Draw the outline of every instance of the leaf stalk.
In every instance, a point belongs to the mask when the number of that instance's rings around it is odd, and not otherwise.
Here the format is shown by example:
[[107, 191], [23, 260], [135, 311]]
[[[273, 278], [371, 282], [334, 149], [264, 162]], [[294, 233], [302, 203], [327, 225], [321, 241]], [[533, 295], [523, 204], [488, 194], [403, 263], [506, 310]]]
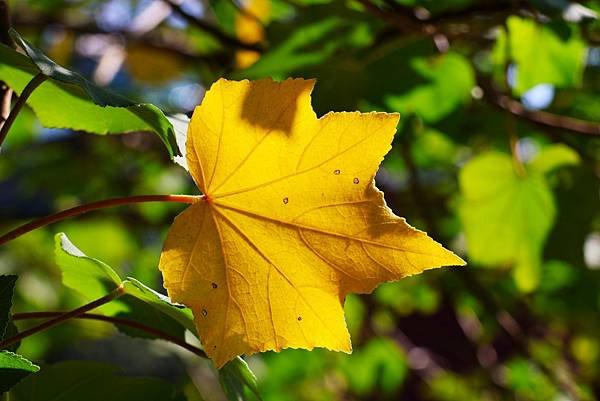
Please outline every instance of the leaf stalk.
[[4, 349], [9, 346], [23, 339], [55, 326], [68, 320], [74, 318], [111, 301], [123, 295], [125, 292], [123, 285], [119, 285], [117, 288], [106, 295], [80, 307], [69, 312], [63, 313], [49, 320], [17, 334], [0, 342], [0, 349]]
[[108, 199], [81, 205], [55, 213], [27, 223], [16, 228], [1, 236], [0, 237], [0, 245], [4, 244], [27, 233], [36, 229], [65, 219], [71, 217], [83, 214], [93, 210], [129, 204], [149, 202], [165, 202], [186, 203], [190, 204], [195, 202], [201, 198], [201, 196], [185, 195], [140, 195]]
[[[142, 331], [177, 345], [203, 358], [208, 358], [203, 350], [187, 342], [158, 329], [151, 327], [139, 322], [112, 316], [108, 316], [94, 313], [84, 313], [74, 317], [77, 319], [84, 319], [101, 321], [117, 325], [125, 326]], [[57, 317], [62, 315], [66, 312], [56, 311], [43, 311], [39, 312], [17, 313], [12, 315], [12, 319], [15, 320], [40, 319]]]
[[25, 87], [22, 92], [10, 113], [0, 129], [0, 148], [10, 129], [21, 109], [22, 109], [30, 95], [32, 94], [35, 89], [47, 79], [47, 76], [41, 73], [39, 73], [33, 77]]

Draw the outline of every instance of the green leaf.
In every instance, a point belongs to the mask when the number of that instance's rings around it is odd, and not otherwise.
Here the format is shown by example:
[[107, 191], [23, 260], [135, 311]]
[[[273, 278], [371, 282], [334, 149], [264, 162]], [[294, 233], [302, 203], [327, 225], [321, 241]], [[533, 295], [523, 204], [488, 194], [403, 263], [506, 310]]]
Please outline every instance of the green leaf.
[[406, 363], [406, 358], [402, 349], [391, 340], [382, 338], [374, 338], [364, 346], [354, 351], [343, 363], [343, 371], [347, 378], [351, 391], [358, 395], [366, 395], [375, 391], [379, 391], [385, 394], [393, 394], [403, 382], [408, 371]]
[[417, 311], [424, 314], [430, 314], [436, 311], [440, 303], [440, 297], [437, 291], [433, 288], [420, 276], [415, 276], [407, 280], [396, 282], [385, 283], [378, 287], [373, 294], [378, 303], [390, 307], [397, 313], [402, 316], [408, 315]]
[[[186, 329], [196, 333], [193, 317], [190, 310], [180, 305], [172, 303], [168, 298], [156, 292], [133, 278], [122, 280], [113, 269], [102, 261], [87, 256], [73, 244], [64, 233], [58, 233], [55, 238], [56, 246], [55, 250], [56, 262], [61, 271], [64, 285], [78, 292], [89, 301], [102, 297], [121, 284], [126, 292], [119, 299], [101, 307], [102, 312], [112, 316], [116, 316], [147, 325], [182, 339]], [[149, 334], [118, 324], [119, 329], [129, 335], [146, 338], [155, 338]]]
[[427, 128], [422, 130], [418, 130], [411, 144], [412, 151], [414, 155], [415, 163], [421, 167], [440, 168], [444, 166], [450, 167], [458, 158], [460, 149], [448, 136], [441, 132], [431, 128]]
[[248, 399], [244, 389], [247, 388], [260, 400], [262, 399], [258, 390], [258, 384], [255, 376], [245, 361], [242, 358], [238, 357], [229, 362], [219, 370], [219, 379], [222, 387], [229, 401], [244, 401]]
[[531, 169], [542, 174], [548, 173], [560, 167], [576, 165], [579, 164], [580, 160], [579, 155], [571, 148], [563, 144], [553, 144], [542, 149], [534, 158], [529, 165]]
[[171, 318], [176, 321], [182, 326], [196, 335], [196, 329], [193, 320], [193, 316], [191, 310], [182, 305], [171, 302], [169, 298], [159, 293], [148, 287], [134, 278], [129, 277], [124, 282], [124, 287], [126, 294], [130, 295], [142, 301], [146, 304], [151, 306], [157, 311]]
[[[344, 42], [337, 38], [341, 38], [338, 31], [347, 29], [349, 24], [338, 18], [330, 18], [308, 24], [303, 26], [302, 30], [297, 30], [290, 33], [283, 42], [264, 55], [254, 64], [243, 72], [243, 76], [251, 79], [255, 79], [260, 77], [271, 76], [275, 79], [285, 79], [290, 72], [303, 68], [323, 63]], [[307, 51], [308, 47], [312, 51]]]
[[534, 21], [514, 16], [510, 16], [507, 21], [508, 31], [508, 42], [503, 32], [498, 41], [498, 46], [507, 46], [506, 51], [500, 49], [495, 52], [495, 62], [504, 67], [507, 54], [516, 67], [515, 85], [514, 90], [516, 94], [522, 94], [536, 85], [543, 83], [552, 84], [558, 87], [581, 87], [586, 50], [586, 46], [575, 29], [564, 23], [555, 22], [548, 24], [540, 24]]
[[[37, 372], [40, 368], [21, 356], [12, 352], [18, 348], [18, 344], [14, 344], [5, 350], [0, 351], [0, 394], [6, 391], [33, 372]], [[0, 340], [10, 337], [16, 334], [16, 327], [12, 321], [10, 313], [14, 288], [17, 279], [17, 275], [0, 275]]]
[[438, 401], [454, 401], [458, 400], [465, 401], [481, 401], [481, 394], [486, 391], [480, 387], [479, 381], [473, 381], [473, 379], [464, 373], [456, 374], [449, 370], [445, 370], [428, 380], [428, 389], [426, 390], [429, 398]]
[[23, 38], [12, 28], [9, 33], [15, 42], [25, 53], [37, 67], [42, 74], [56, 81], [77, 86], [81, 88], [92, 100], [96, 104], [103, 106], [126, 107], [136, 105], [132, 101], [118, 94], [113, 93], [95, 85], [76, 72], [71, 71], [57, 64], [46, 56], [41, 50], [36, 48]]
[[64, 233], [60, 233], [55, 236], [55, 259], [57, 264], [61, 270], [63, 284], [72, 289], [76, 290], [90, 300], [102, 297], [120, 285], [122, 281], [115, 271], [111, 267], [99, 260], [87, 256], [72, 243]]
[[102, 401], [106, 400], [117, 401], [146, 400], [182, 400], [173, 385], [160, 379], [123, 376], [121, 371], [113, 365], [95, 362], [69, 361], [46, 367], [38, 373], [27, 378], [11, 390], [11, 397], [18, 401], [26, 400], [31, 401], [68, 400]]
[[459, 178], [462, 198], [460, 203], [459, 214], [463, 224], [467, 240], [469, 257], [473, 262], [494, 266], [514, 264], [514, 277], [519, 288], [523, 291], [530, 291], [536, 288], [539, 281], [542, 249], [549, 231], [553, 224], [556, 211], [552, 194], [543, 175], [531, 169], [522, 175], [516, 173], [510, 156], [499, 152], [488, 152], [477, 157], [468, 162], [461, 171]]
[[10, 129], [10, 135], [7, 136], [3, 144], [3, 148], [14, 150], [22, 149], [30, 145], [35, 138], [39, 136], [39, 126], [35, 115], [29, 108], [22, 108], [19, 112], [19, 114]]
[[[327, 84], [327, 80], [323, 79], [320, 69], [333, 65], [340, 71], [345, 69], [346, 65], [340, 58], [341, 54], [350, 50], [354, 50], [372, 42], [373, 38], [368, 16], [363, 13], [348, 9], [340, 2], [316, 6], [310, 9], [298, 8], [293, 11], [293, 18], [296, 24], [289, 24], [290, 10], [283, 10], [282, 19], [269, 24], [270, 50], [261, 55], [260, 59], [246, 70], [232, 74], [233, 78], [248, 78], [252, 79], [270, 77], [279, 80], [292, 76], [301, 76], [309, 78], [320, 78], [320, 85]], [[279, 3], [286, 8], [290, 6], [284, 2], [271, 2], [273, 6], [272, 11], [276, 14], [279, 7], [274, 4]], [[277, 15], [272, 16], [277, 19]]]
[[226, 0], [214, 0], [206, 4], [211, 10], [220, 28], [225, 32], [231, 35], [235, 35], [235, 22], [238, 11], [236, 8], [236, 4], [230, 1]]
[[428, 58], [414, 58], [410, 61], [410, 65], [418, 77], [411, 89], [403, 93], [391, 93], [387, 95], [385, 102], [389, 109], [403, 113], [415, 113], [428, 122], [433, 124], [449, 114], [462, 104], [470, 100], [472, 89], [475, 85], [475, 78], [473, 69], [468, 60], [464, 57], [457, 53], [450, 52], [445, 54]]
[[0, 45], [0, 79], [6, 82], [19, 95], [30, 80], [40, 73], [50, 77], [38, 87], [29, 98], [27, 102], [44, 126], [52, 128], [66, 128], [104, 135], [141, 131], [155, 132], [167, 148], [171, 157], [178, 152], [173, 129], [169, 121], [158, 108], [150, 104], [138, 104], [122, 96], [114, 94], [97, 86], [80, 75], [58, 65], [21, 38], [13, 30], [13, 37], [29, 57], [23, 55], [4, 45]]
[[12, 298], [15, 284], [17, 279], [17, 275], [0, 275], [0, 340], [4, 339], [7, 328], [10, 320], [10, 311], [12, 304]]
[[23, 379], [32, 373], [39, 371], [39, 367], [19, 355], [4, 350], [0, 352], [0, 394], [8, 390]]
[[544, 269], [545, 273], [540, 283], [539, 290], [550, 292], [557, 291], [564, 287], [574, 284], [577, 278], [577, 271], [573, 266], [563, 261], [555, 260], [551, 260], [544, 263]]
[[74, 219], [59, 223], [59, 231], [65, 232], [69, 232], [69, 237], [85, 254], [89, 254], [109, 265], [119, 276], [122, 272], [119, 268], [129, 263], [131, 255], [137, 248], [135, 240], [125, 222], [116, 218], [107, 217], [101, 218], [89, 218], [84, 221]]
[[188, 169], [186, 155], [186, 150], [187, 130], [191, 119], [184, 114], [178, 114], [167, 117], [171, 123], [174, 129], [177, 144], [180, 156], [175, 156], [173, 159], [174, 162], [182, 167], [187, 171], [189, 171]]
[[556, 398], [558, 396], [556, 387], [552, 382], [529, 361], [524, 359], [514, 359], [506, 362], [506, 378], [507, 388], [513, 391], [516, 396], [523, 399], [536, 400], [547, 400]]

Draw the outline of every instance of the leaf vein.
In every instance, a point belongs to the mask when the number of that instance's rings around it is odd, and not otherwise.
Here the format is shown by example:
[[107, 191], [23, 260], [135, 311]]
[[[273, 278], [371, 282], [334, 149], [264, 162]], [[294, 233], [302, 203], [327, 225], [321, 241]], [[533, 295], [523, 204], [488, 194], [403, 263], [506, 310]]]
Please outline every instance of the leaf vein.
[[[297, 289], [295, 285], [279, 267], [256, 245], [241, 228], [240, 228], [227, 216], [221, 212], [215, 209], [217, 213], [223, 217], [240, 235], [262, 258], [280, 274], [297, 293], [302, 299], [321, 323], [331, 334], [334, 338], [337, 337], [335, 330], [332, 330], [315, 310], [311, 304], [306, 300], [301, 292]], [[276, 327], [273, 325], [274, 331]]]
[[[265, 220], [297, 228], [316, 232], [327, 235], [344, 238], [386, 248], [414, 254], [436, 256], [421, 252], [387, 244], [370, 240], [365, 238], [356, 237], [352, 235], [334, 232], [316, 227], [306, 226], [293, 221], [291, 222], [282, 220], [246, 209], [221, 203], [217, 206], [256, 218]], [[219, 214], [224, 215], [220, 211]]]
[[213, 199], [222, 198], [255, 190], [295, 176], [309, 172], [318, 168], [341, 156], [355, 148], [376, 134], [381, 130], [386, 127], [386, 124], [381, 124], [381, 126], [375, 130], [368, 136], [362, 138], [342, 151], [327, 159], [320, 163], [299, 172], [296, 172], [283, 176], [255, 185], [232, 191], [219, 194], [213, 194]]

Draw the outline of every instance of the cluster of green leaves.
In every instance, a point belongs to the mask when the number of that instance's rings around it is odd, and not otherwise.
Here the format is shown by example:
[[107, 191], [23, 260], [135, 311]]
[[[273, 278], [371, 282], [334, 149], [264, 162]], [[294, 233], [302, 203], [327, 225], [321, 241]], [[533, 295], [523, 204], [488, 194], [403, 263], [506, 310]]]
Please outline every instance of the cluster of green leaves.
[[[0, 351], [0, 393], [6, 392], [15, 384], [30, 374], [39, 370], [39, 367], [23, 357], [13, 352], [16, 347], [9, 349], [4, 349]], [[10, 311], [12, 304], [12, 297], [17, 276], [13, 275], [2, 275], [0, 278], [0, 340], [4, 340], [7, 336], [9, 337], [17, 331], [11, 318]]]
[[[600, 394], [599, 281], [597, 253], [600, 212], [598, 206], [600, 145], [597, 138], [529, 122], [494, 106], [489, 88], [528, 105], [540, 87], [553, 88], [539, 107], [556, 116], [569, 116], [597, 124], [600, 120], [598, 43], [600, 24], [592, 15], [600, 10], [600, 3], [532, 0], [513, 5], [510, 1], [443, 0], [351, 1], [269, 0], [258, 17], [262, 39], [253, 63], [239, 64], [242, 49], [194, 24], [177, 25], [165, 19], [151, 35], [136, 37], [120, 28], [126, 56], [121, 74], [112, 84], [121, 94], [157, 104], [137, 103], [92, 84], [90, 70], [81, 76], [57, 65], [25, 41], [15, 37], [21, 53], [0, 45], [0, 77], [19, 94], [34, 75], [46, 77], [16, 121], [0, 155], [0, 214], [7, 229], [21, 220], [44, 214], [78, 202], [139, 193], [193, 193], [194, 186], [183, 170], [167, 161], [177, 154], [175, 123], [161, 112], [190, 112], [171, 103], [170, 85], [191, 80], [206, 87], [218, 77], [249, 78], [298, 76], [319, 79], [312, 100], [317, 113], [348, 110], [401, 112], [399, 135], [377, 179], [391, 208], [465, 256], [476, 285], [460, 271], [436, 272], [379, 287], [372, 296], [350, 296], [346, 301], [347, 320], [355, 349], [351, 356], [293, 350], [247, 358], [257, 377], [257, 385], [241, 358], [220, 373], [219, 380], [229, 399], [250, 399], [257, 390], [265, 400], [392, 399], [446, 400], [551, 399], [563, 396], [566, 388], [547, 371], [572, 381], [580, 399], [592, 399]], [[127, 294], [97, 311], [107, 316], [145, 324], [186, 342], [195, 330], [188, 310], [173, 304], [151, 289], [160, 287], [156, 264], [165, 232], [178, 208], [167, 205], [145, 205], [75, 220], [29, 234], [0, 249], [0, 263], [7, 272], [19, 274], [11, 311], [71, 309], [123, 285]], [[164, 362], [167, 370], [187, 366], [174, 382], [124, 375], [112, 364], [85, 362], [43, 363], [72, 358], [74, 338], [100, 348], [120, 337], [105, 324], [83, 319], [24, 340], [18, 349], [2, 350], [0, 382], [14, 385], [10, 396], [17, 400], [31, 398], [30, 388], [47, 388], [49, 398], [87, 377], [96, 378], [73, 398], [112, 398], [219, 399], [221, 391], [201, 366], [200, 358]], [[86, 21], [94, 28], [103, 5], [52, 0], [12, 1], [14, 25], [58, 61], [78, 69], [90, 62], [78, 49], [85, 43], [72, 21]], [[261, 1], [210, 0], [201, 19], [231, 39], [245, 43], [239, 16]], [[512, 344], [495, 317], [501, 311], [518, 319], [528, 352], [526, 356]], [[10, 337], [17, 330], [8, 317], [15, 281], [13, 276], [2, 277], [0, 322]], [[102, 134], [131, 133], [124, 137], [64, 136], [40, 129], [39, 125]], [[146, 341], [137, 355], [131, 342], [131, 359], [152, 353], [154, 366], [162, 364], [158, 342]], [[152, 339], [157, 337], [117, 323], [116, 329], [130, 336]], [[143, 2], [124, 0], [119, 3], [133, 14], [144, 7]], [[33, 23], [27, 17], [47, 16], [53, 27]], [[73, 246], [65, 235], [52, 235], [63, 230], [90, 258]], [[154, 132], [160, 140], [138, 135], [136, 131]], [[105, 38], [105, 31], [91, 29], [89, 34]], [[115, 391], [106, 396], [107, 382]]]
[[[156, 292], [132, 277], [122, 280], [112, 268], [102, 261], [87, 256], [72, 243], [65, 234], [59, 232], [56, 236], [55, 257], [56, 265], [60, 268], [63, 285], [80, 293], [85, 300], [94, 300], [122, 287], [122, 293], [117, 300], [97, 308], [103, 316], [120, 318], [111, 321], [117, 329], [128, 336], [149, 339], [178, 340], [185, 344], [185, 330], [197, 335], [190, 310], [181, 305], [171, 303], [168, 298]], [[171, 384], [150, 378], [131, 379], [119, 376], [117, 367], [104, 364], [81, 362], [68, 362], [51, 366], [12, 389], [15, 399], [51, 399], [53, 394], [60, 394], [85, 383], [74, 398], [115, 399], [130, 399], [134, 395], [143, 399], [151, 398], [169, 400], [183, 400], [182, 396]], [[220, 379], [224, 390], [231, 400], [235, 400], [242, 396], [246, 388], [257, 394], [256, 378], [242, 359], [238, 358], [219, 370]], [[0, 374], [1, 392], [7, 391], [21, 380], [40, 368], [21, 356], [7, 350], [2, 350], [0, 362]], [[18, 333], [10, 317], [13, 291], [17, 276], [0, 276], [1, 325], [4, 337]], [[31, 392], [39, 385], [44, 391]], [[205, 357], [198, 347], [199, 356]], [[76, 374], [70, 374], [70, 370], [77, 370]], [[135, 323], [143, 325], [141, 330]]]
[[156, 133], [165, 144], [171, 156], [177, 153], [177, 147], [173, 127], [161, 111], [153, 104], [138, 104], [120, 95], [108, 91], [94, 84], [79, 74], [61, 67], [21, 37], [16, 31], [12, 30], [11, 34], [14, 40], [26, 56], [15, 51], [6, 45], [0, 43], [0, 56], [3, 60], [0, 64], [0, 77], [14, 91], [19, 95], [36, 75], [42, 75], [46, 81], [29, 97], [28, 104], [45, 127], [54, 128], [65, 128], [99, 134], [125, 133], [135, 131], [150, 131]]

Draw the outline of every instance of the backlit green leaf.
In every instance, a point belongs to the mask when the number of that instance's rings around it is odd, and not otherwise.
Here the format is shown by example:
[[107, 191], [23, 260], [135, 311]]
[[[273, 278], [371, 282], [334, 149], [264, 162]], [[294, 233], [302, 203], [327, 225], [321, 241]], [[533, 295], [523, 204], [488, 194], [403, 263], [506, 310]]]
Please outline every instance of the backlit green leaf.
[[39, 371], [39, 367], [19, 355], [13, 353], [8, 351], [0, 351], [0, 394], [8, 390], [17, 383], [32, 373]]
[[153, 307], [158, 312], [170, 317], [191, 332], [196, 333], [195, 327], [192, 314], [190, 310], [182, 305], [172, 303], [169, 298], [153, 290], [134, 278], [128, 277], [124, 282], [124, 286], [126, 294], [130, 295], [140, 300]]
[[555, 144], [542, 148], [540, 151], [530, 163], [529, 167], [533, 170], [540, 173], [545, 174], [552, 171], [557, 168], [572, 165], [576, 165], [579, 163], [580, 159], [578, 155], [574, 150], [567, 146], [562, 144]]
[[399, 388], [407, 374], [407, 367], [404, 353], [402, 349], [392, 341], [388, 339], [379, 338], [375, 338], [364, 346], [355, 351], [348, 359], [344, 361], [344, 372], [348, 379], [349, 387], [355, 394], [362, 395], [368, 394], [375, 391], [382, 392], [386, 394], [392, 394]]
[[111, 267], [99, 260], [87, 256], [72, 243], [64, 233], [58, 233], [55, 238], [55, 254], [56, 262], [61, 270], [63, 284], [81, 293], [91, 300], [102, 297], [120, 285], [122, 281], [115, 271]]
[[35, 76], [40, 73], [46, 75], [50, 78], [42, 83], [29, 98], [27, 102], [44, 126], [51, 128], [66, 128], [98, 134], [114, 134], [138, 131], [147, 131], [156, 133], [165, 145], [171, 156], [178, 153], [173, 129], [170, 123], [161, 111], [151, 104], [139, 104], [100, 88], [80, 75], [55, 64], [40, 51], [19, 37], [14, 37], [30, 57], [29, 58], [4, 45], [0, 45], [0, 79], [6, 82], [19, 95], [27, 84]]
[[460, 105], [470, 100], [471, 89], [475, 86], [475, 81], [473, 69], [467, 59], [457, 53], [450, 52], [442, 55], [429, 58], [415, 58], [410, 61], [410, 65], [421, 81], [416, 83], [410, 90], [404, 93], [390, 94], [386, 97], [385, 102], [390, 109], [402, 113], [415, 113], [428, 122], [434, 123], [447, 115]]
[[543, 83], [552, 84], [558, 87], [565, 87], [580, 86], [582, 81], [586, 48], [576, 29], [562, 22], [555, 22], [547, 24], [541, 24], [532, 20], [514, 16], [510, 16], [507, 21], [508, 31], [508, 42], [503, 31], [498, 41], [498, 46], [509, 46], [504, 50], [500, 49], [496, 50], [496, 63], [505, 64], [505, 57], [509, 57], [516, 67], [514, 89], [517, 94], [522, 94], [536, 85]]
[[520, 175], [515, 170], [510, 156], [499, 152], [488, 152], [473, 159], [461, 170], [459, 178], [462, 198], [459, 209], [459, 214], [463, 224], [467, 240], [469, 257], [474, 262], [486, 265], [497, 266], [514, 264], [514, 277], [519, 288], [524, 291], [530, 291], [537, 287], [540, 274], [541, 254], [545, 240], [554, 221], [555, 213], [554, 199], [543, 175], [531, 169]]
[[[80, 293], [88, 302], [105, 295], [119, 286], [123, 286], [126, 293], [116, 300], [99, 308], [104, 313], [151, 326], [176, 337], [183, 339], [186, 328], [195, 333], [192, 315], [188, 309], [176, 304], [171, 303], [168, 298], [154, 291], [132, 277], [123, 281], [112, 268], [101, 261], [87, 256], [72, 243], [63, 232], [55, 236], [56, 245], [55, 252], [56, 262], [62, 273], [64, 285]], [[119, 329], [127, 334], [140, 337], [149, 338], [149, 334], [119, 324]]]

